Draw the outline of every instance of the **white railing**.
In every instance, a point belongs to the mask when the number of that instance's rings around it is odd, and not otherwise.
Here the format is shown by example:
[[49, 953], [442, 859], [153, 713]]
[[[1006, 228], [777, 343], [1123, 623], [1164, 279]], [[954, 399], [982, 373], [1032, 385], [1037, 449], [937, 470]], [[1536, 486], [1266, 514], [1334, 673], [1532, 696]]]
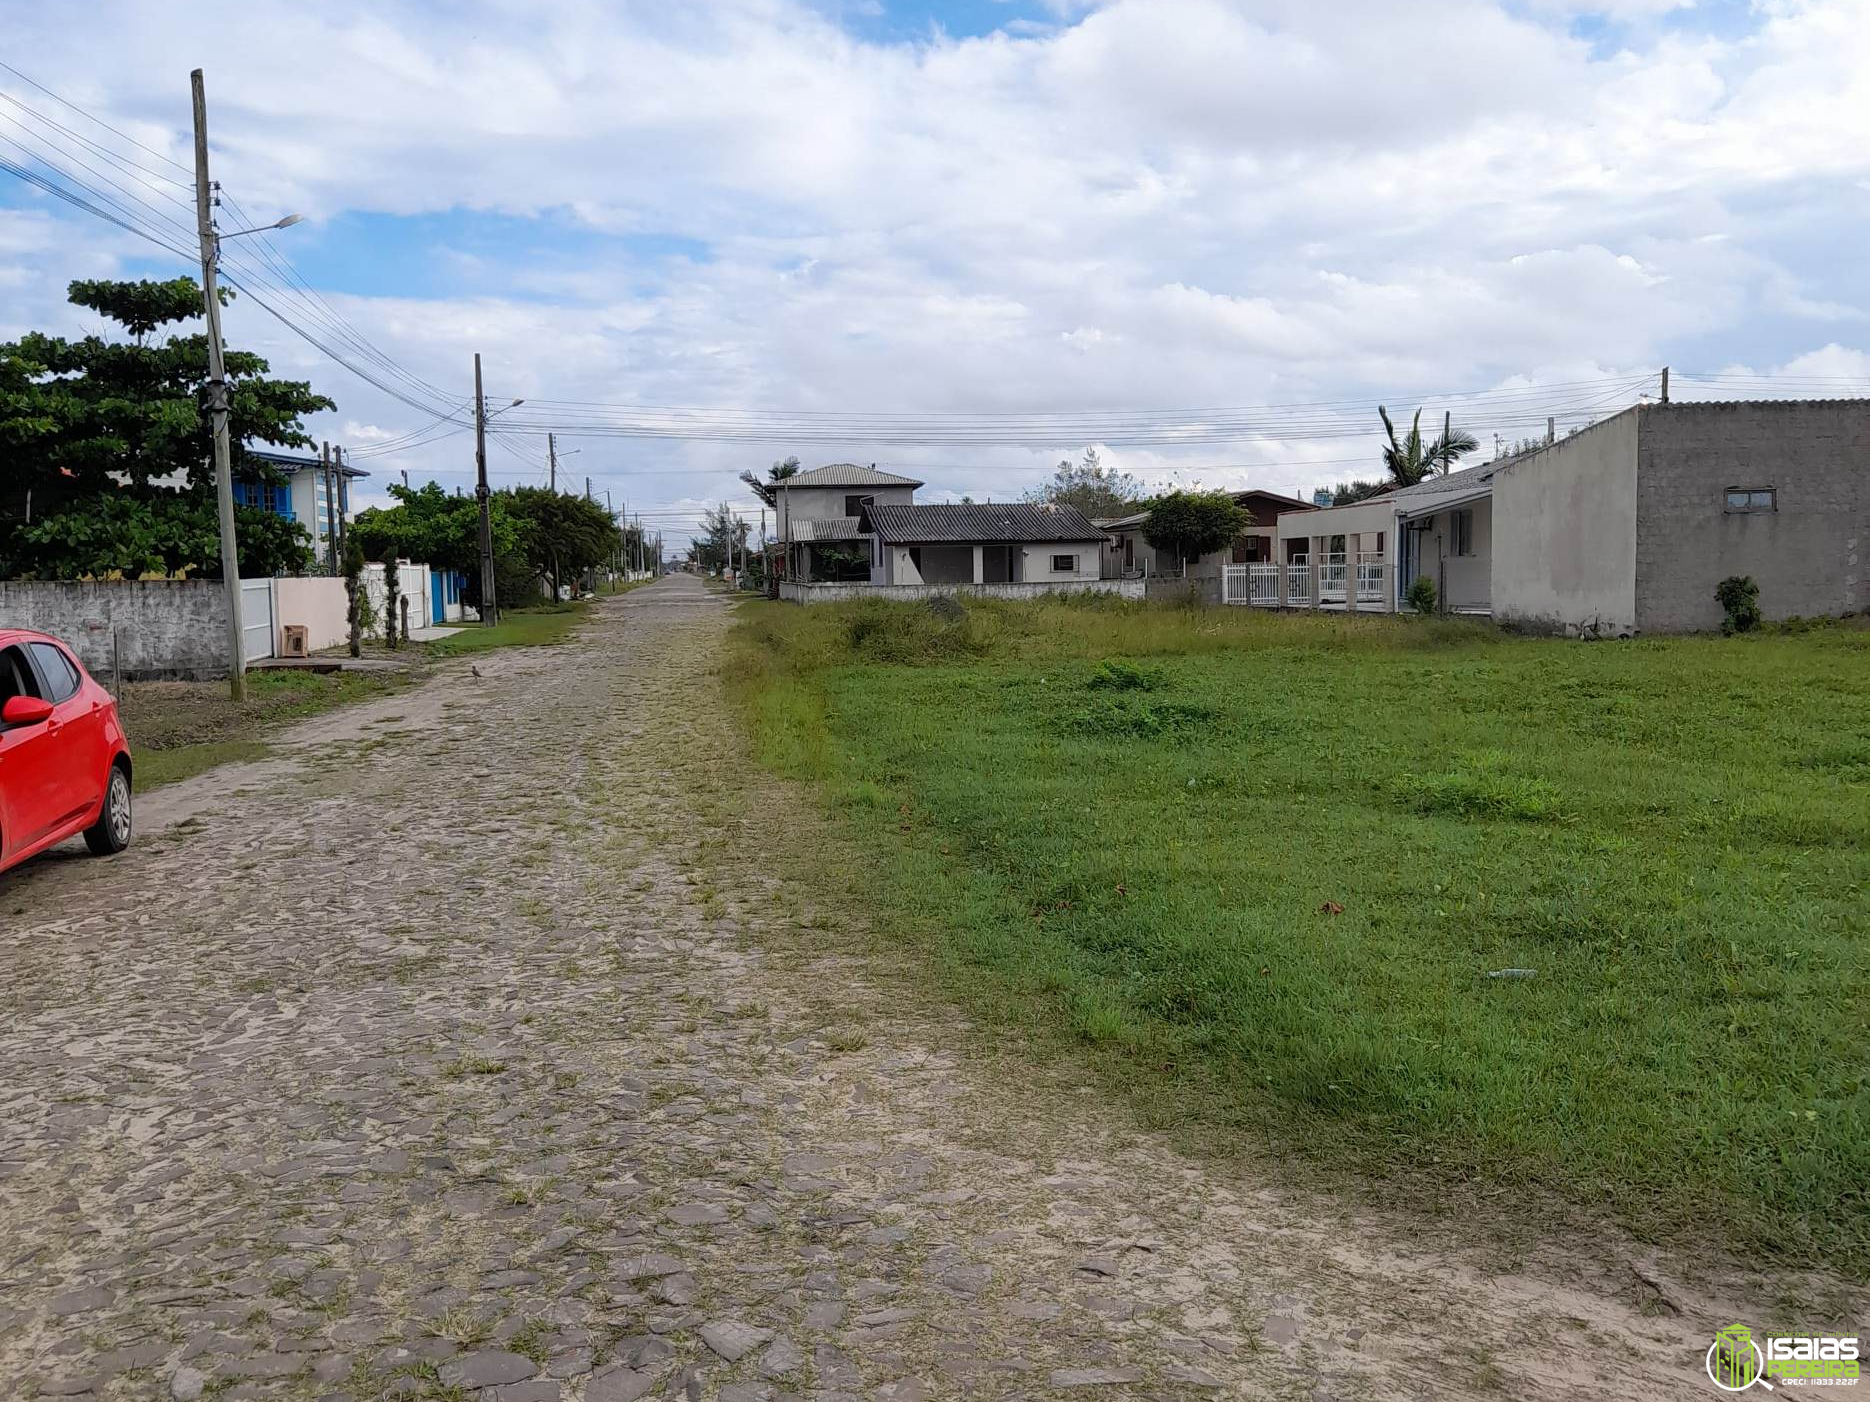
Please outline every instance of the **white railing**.
[[1279, 565], [1269, 562], [1258, 562], [1247, 565], [1250, 605], [1264, 607], [1277, 607], [1279, 603]]
[[1311, 573], [1309, 557], [1305, 555], [1295, 555], [1289, 558], [1287, 565], [1287, 604], [1307, 607], [1311, 602]]
[[1356, 562], [1357, 601], [1361, 605], [1386, 603], [1385, 583], [1386, 565], [1382, 553], [1358, 553]]
[[1325, 552], [1319, 558], [1319, 596], [1321, 601], [1341, 603], [1346, 599], [1347, 564], [1345, 552]]
[[1223, 564], [1221, 578], [1221, 595], [1223, 603], [1229, 605], [1243, 605], [1249, 602], [1248, 574], [1249, 566], [1242, 564]]

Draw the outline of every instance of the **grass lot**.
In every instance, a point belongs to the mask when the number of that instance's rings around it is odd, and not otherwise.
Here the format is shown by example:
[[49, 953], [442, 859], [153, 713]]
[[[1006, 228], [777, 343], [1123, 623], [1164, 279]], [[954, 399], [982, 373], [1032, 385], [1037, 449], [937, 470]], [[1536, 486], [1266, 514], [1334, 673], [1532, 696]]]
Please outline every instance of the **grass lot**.
[[448, 638], [424, 645], [428, 655], [439, 657], [458, 656], [504, 646], [556, 644], [565, 640], [582, 617], [586, 605], [578, 602], [563, 602], [519, 610], [503, 610], [492, 628], [470, 623]]
[[265, 670], [248, 673], [245, 702], [235, 705], [224, 682], [170, 682], [126, 684], [118, 699], [136, 768], [136, 786], [140, 792], [185, 779], [221, 764], [259, 759], [268, 752], [262, 735], [269, 726], [309, 716], [349, 702], [383, 695], [407, 683], [407, 675], [375, 673], [316, 674], [298, 670]]
[[835, 821], [871, 862], [836, 859], [891, 937], [913, 942], [975, 1009], [1082, 1047], [1134, 1088], [1155, 1115], [1221, 1130], [1248, 1124], [1334, 1168], [1421, 1185], [1469, 1183], [1603, 1208], [1635, 1228], [1864, 1270], [1870, 1215], [1870, 631], [1843, 626], [1796, 635], [1577, 643], [1508, 639], [1475, 624], [1053, 603], [972, 606], [952, 624], [915, 605], [748, 606], [733, 671], [764, 764], [817, 785]]

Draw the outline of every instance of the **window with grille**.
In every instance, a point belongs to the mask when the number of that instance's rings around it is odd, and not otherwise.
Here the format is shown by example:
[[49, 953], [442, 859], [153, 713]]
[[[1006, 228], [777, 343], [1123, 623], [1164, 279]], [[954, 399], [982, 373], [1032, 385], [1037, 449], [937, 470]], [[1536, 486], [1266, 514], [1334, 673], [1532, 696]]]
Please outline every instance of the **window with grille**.
[[1451, 512], [1451, 547], [1453, 555], [1465, 557], [1473, 555], [1473, 513], [1471, 509], [1461, 509]]
[[1729, 487], [1725, 493], [1726, 511], [1731, 514], [1776, 511], [1776, 489], [1769, 487]]
[[1051, 557], [1051, 568], [1053, 573], [1072, 573], [1076, 571], [1077, 565], [1077, 556], [1070, 554], [1056, 554]]

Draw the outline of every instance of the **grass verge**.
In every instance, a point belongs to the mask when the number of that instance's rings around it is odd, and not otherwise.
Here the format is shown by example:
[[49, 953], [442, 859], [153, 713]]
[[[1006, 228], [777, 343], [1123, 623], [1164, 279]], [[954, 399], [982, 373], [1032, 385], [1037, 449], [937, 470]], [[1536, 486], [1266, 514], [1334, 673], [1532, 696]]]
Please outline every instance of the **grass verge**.
[[387, 694], [409, 683], [407, 673], [338, 673], [323, 675], [296, 669], [249, 672], [244, 702], [232, 702], [225, 682], [154, 682], [125, 684], [119, 696], [119, 708], [135, 761], [137, 789], [145, 791], [185, 779], [222, 764], [255, 760], [268, 753], [263, 737], [270, 728], [353, 702]]
[[1739, 639], [1657, 639], [1598, 646], [1505, 638], [1475, 624], [1048, 603], [971, 605], [953, 622], [916, 606], [746, 607], [729, 672], [763, 764], [815, 786], [834, 825], [864, 857], [858, 881], [880, 927], [932, 954], [932, 967], [980, 1011], [1081, 1045], [1161, 1114], [1226, 1131], [1246, 1127], [1351, 1173], [1552, 1193], [1654, 1235], [1702, 1234], [1712, 1219], [1731, 1245], [1863, 1272], [1870, 1232], [1870, 634], [1843, 628]]
[[521, 610], [505, 610], [491, 628], [470, 624], [446, 638], [423, 645], [430, 657], [450, 657], [476, 653], [499, 647], [549, 645], [564, 642], [583, 616], [586, 605], [579, 602], [565, 602]]

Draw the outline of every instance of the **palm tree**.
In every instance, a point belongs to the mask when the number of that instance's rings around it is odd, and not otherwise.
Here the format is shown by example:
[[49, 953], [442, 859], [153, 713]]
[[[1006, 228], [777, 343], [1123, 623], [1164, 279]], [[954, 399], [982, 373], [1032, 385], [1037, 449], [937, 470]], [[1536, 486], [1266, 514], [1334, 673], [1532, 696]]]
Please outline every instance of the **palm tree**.
[[1385, 407], [1380, 405], [1379, 410], [1390, 444], [1382, 450], [1383, 463], [1396, 487], [1413, 486], [1432, 473], [1448, 473], [1455, 461], [1478, 447], [1477, 438], [1465, 431], [1447, 431], [1425, 444], [1420, 429], [1421, 409], [1416, 410], [1410, 433], [1400, 442]]
[[769, 469], [768, 479], [762, 480], [750, 470], [743, 471], [739, 477], [765, 505], [776, 506], [776, 494], [772, 485], [796, 475], [802, 470], [800, 460], [795, 456], [790, 456], [784, 460], [773, 463]]

